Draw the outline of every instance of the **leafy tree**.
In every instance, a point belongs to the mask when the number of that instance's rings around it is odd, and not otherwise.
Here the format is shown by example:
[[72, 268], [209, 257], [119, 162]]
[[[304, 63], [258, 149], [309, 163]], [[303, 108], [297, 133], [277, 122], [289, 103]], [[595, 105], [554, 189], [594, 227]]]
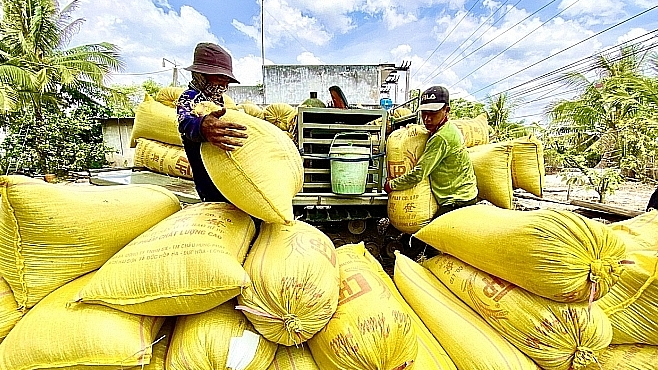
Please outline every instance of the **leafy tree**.
[[74, 0], [60, 11], [57, 0], [1, 0], [3, 8], [2, 19], [0, 23], [0, 79], [5, 111], [13, 111], [29, 105], [36, 116], [40, 117], [42, 110], [48, 107], [62, 108], [70, 104], [71, 100], [80, 99], [90, 102], [121, 100], [122, 96], [104, 85], [104, 79], [111, 72], [122, 68], [117, 46], [109, 43], [83, 45], [65, 49], [72, 35], [76, 33], [83, 23], [83, 19], [72, 19], [71, 12], [79, 6], [80, 0]]
[[476, 101], [471, 101], [461, 98], [457, 99], [450, 100], [450, 117], [455, 119], [468, 118], [474, 118], [483, 113], [485, 113], [484, 104]]
[[3, 115], [1, 125], [7, 132], [7, 136], [0, 148], [6, 154], [0, 158], [0, 166], [3, 174], [15, 171], [44, 174], [51, 173], [61, 176], [70, 171], [80, 171], [92, 168], [99, 168], [107, 164], [105, 154], [114, 151], [103, 144], [100, 124], [92, 118], [99, 116], [99, 112], [88, 106], [80, 106], [68, 115], [53, 109], [43, 110], [37, 124], [37, 116], [30, 110]]
[[[647, 53], [642, 51], [636, 45], [620, 48], [620, 55], [598, 55], [586, 73], [572, 72], [564, 75], [568, 85], [580, 89], [580, 95], [572, 100], [563, 100], [552, 103], [548, 108], [547, 114], [551, 120], [550, 128], [554, 135], [562, 137], [579, 150], [597, 153], [601, 158], [597, 165], [602, 168], [621, 165], [622, 161], [623, 142], [619, 139], [638, 131], [648, 132], [645, 125], [651, 122], [639, 118], [641, 112], [646, 111], [646, 103], [655, 98], [655, 91], [641, 87], [652, 82], [641, 74], [642, 66], [646, 61]], [[586, 76], [590, 72], [595, 72], [599, 79], [591, 80]], [[649, 115], [655, 117], [655, 113]]]
[[571, 185], [584, 185], [586, 189], [593, 189], [599, 194], [598, 203], [604, 203], [608, 194], [613, 194], [623, 179], [617, 170], [607, 168], [603, 169], [589, 168], [584, 165], [585, 159], [579, 156], [570, 156], [565, 159], [565, 163], [571, 167], [579, 170], [581, 174], [575, 173], [569, 173], [563, 177], [569, 186], [569, 193]]
[[519, 102], [510, 99], [508, 94], [502, 93], [488, 98], [486, 111], [489, 125], [491, 128], [491, 140], [495, 142], [504, 141], [527, 135], [531, 132], [523, 123], [515, 122], [510, 122], [510, 117], [518, 106]]

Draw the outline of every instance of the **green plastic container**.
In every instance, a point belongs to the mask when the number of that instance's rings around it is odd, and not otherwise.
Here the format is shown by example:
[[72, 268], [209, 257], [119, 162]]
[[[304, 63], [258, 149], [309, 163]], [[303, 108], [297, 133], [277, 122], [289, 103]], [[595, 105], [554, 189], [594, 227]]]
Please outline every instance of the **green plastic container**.
[[361, 194], [365, 193], [371, 150], [369, 147], [349, 146], [341, 146], [335, 147], [331, 146], [329, 154], [332, 192], [338, 194], [350, 194], [352, 195]]

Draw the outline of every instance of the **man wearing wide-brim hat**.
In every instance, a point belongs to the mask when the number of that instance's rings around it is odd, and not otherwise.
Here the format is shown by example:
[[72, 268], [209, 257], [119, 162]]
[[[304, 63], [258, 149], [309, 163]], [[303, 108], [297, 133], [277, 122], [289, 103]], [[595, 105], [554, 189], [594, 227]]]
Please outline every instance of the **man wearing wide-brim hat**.
[[433, 86], [423, 92], [420, 98], [419, 110], [424, 124], [430, 134], [424, 150], [415, 167], [399, 177], [386, 180], [385, 189], [387, 193], [397, 190], [405, 190], [413, 187], [429, 176], [432, 192], [439, 206], [436, 217], [458, 208], [474, 204], [478, 193], [473, 166], [466, 148], [463, 137], [459, 128], [448, 120], [450, 110], [448, 90], [442, 86]]
[[[195, 47], [193, 64], [185, 69], [192, 72], [192, 80], [189, 84], [188, 89], [182, 93], [177, 102], [177, 111], [179, 128], [188, 161], [191, 167], [197, 193], [202, 201], [227, 201], [211, 180], [202, 162], [200, 149], [202, 142], [207, 141], [225, 150], [230, 151], [242, 145], [243, 139], [247, 138], [246, 129], [243, 125], [218, 120], [225, 114], [223, 95], [227, 90], [229, 83], [239, 83], [232, 71], [232, 59], [228, 52], [218, 45], [211, 43], [200, 43]], [[194, 111], [194, 107], [199, 103], [206, 101], [211, 102], [223, 107], [219, 110], [205, 115], [197, 115]]]

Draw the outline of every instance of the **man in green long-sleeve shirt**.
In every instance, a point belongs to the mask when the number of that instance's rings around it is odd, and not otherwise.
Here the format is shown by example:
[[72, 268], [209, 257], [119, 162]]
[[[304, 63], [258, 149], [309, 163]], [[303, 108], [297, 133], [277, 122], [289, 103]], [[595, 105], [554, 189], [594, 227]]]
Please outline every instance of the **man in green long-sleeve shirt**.
[[450, 111], [448, 90], [441, 86], [433, 86], [425, 91], [421, 96], [419, 108], [425, 126], [430, 133], [425, 149], [414, 168], [402, 176], [387, 180], [384, 188], [387, 193], [393, 190], [402, 190], [412, 188], [429, 175], [432, 192], [439, 206], [437, 217], [458, 208], [476, 203], [477, 191], [476, 180], [471, 160], [465, 146], [462, 134], [456, 126], [448, 121], [448, 116]]

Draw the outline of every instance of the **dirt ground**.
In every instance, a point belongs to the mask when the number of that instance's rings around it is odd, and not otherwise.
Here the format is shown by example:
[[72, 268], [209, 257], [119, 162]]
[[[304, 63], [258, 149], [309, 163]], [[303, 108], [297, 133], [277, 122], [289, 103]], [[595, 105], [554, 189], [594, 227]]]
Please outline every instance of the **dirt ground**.
[[[527, 193], [516, 191], [519, 203], [526, 207], [533, 208], [538, 207], [552, 209], [571, 209], [576, 207], [568, 205], [570, 200], [580, 200], [592, 202], [598, 202], [598, 195], [595, 190], [588, 190], [581, 186], [572, 186], [568, 193], [568, 187], [562, 180], [560, 175], [547, 175], [545, 178], [544, 195], [544, 199], [556, 202], [556, 203], [545, 201], [540, 202], [521, 198]], [[655, 184], [628, 181], [623, 183], [617, 188], [613, 194], [607, 194], [606, 201], [602, 204], [618, 207], [629, 210], [641, 211], [645, 210], [650, 197], [656, 188]], [[569, 193], [569, 199], [566, 198]]]

